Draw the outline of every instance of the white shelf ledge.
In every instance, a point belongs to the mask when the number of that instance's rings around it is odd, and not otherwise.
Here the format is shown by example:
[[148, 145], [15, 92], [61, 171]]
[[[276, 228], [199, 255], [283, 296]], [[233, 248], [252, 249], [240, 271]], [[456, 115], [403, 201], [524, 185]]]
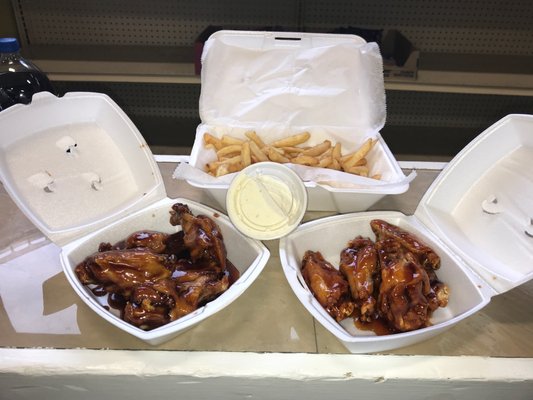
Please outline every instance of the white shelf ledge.
[[[200, 77], [194, 73], [194, 51], [193, 47], [113, 46], [29, 46], [24, 53], [47, 73], [52, 80], [61, 81], [94, 81], [179, 84], [200, 84]], [[388, 90], [476, 94], [510, 95], [515, 96], [533, 96], [533, 57], [519, 56], [477, 55], [422, 53], [420, 57], [418, 76], [416, 80], [386, 79], [385, 86]]]

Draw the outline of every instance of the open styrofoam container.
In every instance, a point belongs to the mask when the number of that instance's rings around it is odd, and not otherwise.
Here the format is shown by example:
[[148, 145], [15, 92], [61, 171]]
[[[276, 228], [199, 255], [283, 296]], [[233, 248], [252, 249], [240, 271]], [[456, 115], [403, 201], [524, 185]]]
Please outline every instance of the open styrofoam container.
[[179, 165], [174, 176], [209, 192], [224, 210], [227, 188], [236, 174], [215, 178], [203, 172], [205, 164], [217, 158], [214, 150], [205, 147], [203, 137], [206, 132], [218, 137], [225, 135], [246, 139], [245, 133], [253, 129], [266, 143], [305, 131], [312, 135], [306, 145], [315, 145], [327, 139], [342, 145], [344, 154], [354, 151], [368, 138], [375, 138], [377, 142], [367, 158], [371, 167], [370, 175], [378, 173], [382, 175], [381, 181], [320, 168], [305, 167], [286, 164], [297, 172], [304, 181], [308, 194], [308, 210], [332, 210], [342, 212], [365, 210], [385, 195], [402, 193], [408, 190], [409, 182], [379, 132], [385, 123], [386, 111], [382, 61], [378, 46], [354, 35], [281, 32], [218, 31], [205, 44], [202, 56], [201, 94], [199, 107], [201, 122], [198, 128], [188, 164]]
[[[242, 235], [233, 226], [227, 217], [212, 209], [187, 199], [171, 199], [167, 197], [160, 171], [144, 139], [125, 113], [106, 95], [94, 93], [67, 93], [62, 99], [47, 93], [39, 93], [34, 96], [31, 105], [16, 105], [0, 113], [0, 178], [12, 199], [30, 220], [53, 242], [62, 247], [60, 258], [65, 275], [76, 292], [91, 309], [116, 327], [154, 345], [168, 340], [227, 306], [238, 297], [250, 286], [266, 264], [270, 254], [263, 244]], [[106, 298], [95, 296], [92, 291], [80, 283], [74, 271], [75, 267], [88, 256], [97, 251], [100, 242], [116, 243], [135, 231], [145, 229], [172, 233], [182, 228], [170, 225], [169, 219], [171, 206], [178, 202], [187, 204], [194, 215], [203, 214], [213, 218], [219, 225], [224, 238], [229, 259], [240, 272], [240, 277], [226, 292], [189, 315], [150, 331], [144, 331], [120, 319], [118, 315], [105, 308]]]
[[[345, 214], [317, 220], [303, 224], [297, 230], [280, 241], [280, 257], [284, 272], [293, 291], [313, 317], [342, 342], [349, 351], [356, 353], [384, 351], [417, 343], [441, 333], [484, 307], [493, 296], [511, 289], [533, 278], [533, 115], [509, 115], [487, 129], [462, 150], [439, 175], [425, 194], [413, 215], [409, 216], [393, 211], [382, 211]], [[305, 282], [300, 271], [302, 259], [306, 250], [320, 251], [327, 260], [338, 267], [341, 251], [357, 234], [375, 238], [369, 224], [375, 218], [383, 219], [413, 233], [434, 249], [441, 258], [441, 267], [437, 272], [438, 278], [449, 286], [449, 306], [435, 310], [429, 327], [409, 332], [379, 336], [367, 331], [358, 330], [350, 318], [338, 323], [328, 314], [312, 295]]]

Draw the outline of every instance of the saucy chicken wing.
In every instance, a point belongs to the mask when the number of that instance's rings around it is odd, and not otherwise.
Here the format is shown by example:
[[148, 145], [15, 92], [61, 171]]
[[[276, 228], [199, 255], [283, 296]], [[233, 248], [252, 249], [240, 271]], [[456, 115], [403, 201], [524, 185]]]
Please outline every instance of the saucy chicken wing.
[[379, 291], [378, 304], [379, 313], [390, 323], [392, 327], [401, 332], [414, 330], [428, 325], [430, 310], [428, 296], [431, 292], [431, 288], [428, 275], [415, 256], [403, 247], [401, 243], [394, 238], [389, 238], [377, 241], [376, 245], [381, 266], [381, 283]]
[[128, 249], [126, 250], [112, 250], [96, 253], [88, 257], [76, 267], [75, 271], [78, 277], [83, 284], [93, 284], [102, 285], [107, 292], [119, 292], [120, 294], [128, 296], [134, 287], [147, 282], [152, 282], [170, 277], [174, 268], [172, 258], [167, 255], [154, 253], [146, 249]]
[[305, 281], [317, 300], [336, 321], [340, 321], [352, 315], [355, 309], [355, 305], [351, 298], [348, 283], [341, 273], [325, 260], [320, 252], [307, 251], [303, 258], [301, 271]]
[[440, 307], [447, 307], [449, 292], [448, 286], [438, 279], [436, 271], [440, 266], [440, 258], [435, 251], [418, 239], [415, 235], [385, 221], [375, 219], [370, 222], [371, 228], [377, 237], [375, 242], [369, 238], [358, 236], [349, 242], [340, 254], [339, 272], [320, 253], [309, 250], [303, 256], [301, 271], [310, 291], [329, 314], [339, 321], [347, 317], [353, 317], [356, 328], [364, 330], [370, 330], [379, 335], [410, 331], [428, 326], [433, 312]]
[[348, 243], [347, 248], [341, 250], [339, 270], [347, 279], [352, 297], [359, 308], [361, 321], [369, 321], [375, 317], [377, 292], [379, 284], [376, 284], [376, 279], [379, 279], [379, 264], [376, 249], [373, 242], [370, 239], [359, 236]]
[[[181, 301], [176, 291], [174, 282], [169, 279], [164, 279], [159, 281], [146, 283], [138, 286], [135, 288], [129, 300], [124, 307], [123, 318], [126, 321], [144, 330], [149, 330], [166, 324], [171, 321], [178, 319], [174, 311], [176, 304]], [[186, 310], [191, 312], [192, 310]]]
[[375, 234], [377, 241], [389, 238], [394, 239], [403, 247], [413, 255], [424, 269], [428, 276], [431, 288], [430, 293], [427, 295], [430, 302], [430, 307], [433, 311], [439, 307], [445, 307], [448, 302], [449, 290], [446, 284], [445, 284], [438, 279], [436, 272], [440, 267], [441, 260], [434, 250], [423, 242], [413, 234], [404, 230], [397, 226], [382, 220], [377, 219], [370, 222], [371, 227]]
[[187, 205], [178, 203], [172, 206], [170, 221], [171, 225], [181, 225], [184, 233], [184, 244], [189, 250], [192, 261], [206, 263], [219, 272], [225, 270], [227, 253], [223, 240], [222, 234], [217, 224], [210, 218], [204, 215], [194, 216]]
[[183, 230], [170, 234], [148, 230], [136, 231], [123, 240], [114, 244], [100, 243], [98, 251], [76, 266], [75, 271], [82, 284], [91, 286], [93, 293], [98, 296], [108, 295], [107, 301], [109, 306], [118, 310], [124, 320], [142, 329], [149, 330], [166, 324], [194, 311], [208, 302], [213, 300], [229, 288], [239, 277], [239, 271], [226, 257], [226, 250], [218, 224], [206, 216], [194, 216], [186, 205], [177, 203], [173, 206], [171, 212], [171, 225], [181, 224]]
[[397, 226], [379, 219], [374, 219], [369, 223], [376, 237], [376, 241], [390, 238], [394, 238], [403, 246], [417, 257], [421, 265], [425, 268], [436, 270], [440, 267], [440, 257], [436, 254], [434, 250], [421, 241], [413, 234], [404, 230]]

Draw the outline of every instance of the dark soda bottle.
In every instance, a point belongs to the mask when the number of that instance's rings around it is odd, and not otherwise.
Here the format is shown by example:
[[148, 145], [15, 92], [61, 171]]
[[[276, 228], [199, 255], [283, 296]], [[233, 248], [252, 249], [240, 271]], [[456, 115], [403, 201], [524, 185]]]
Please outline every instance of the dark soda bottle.
[[17, 38], [0, 38], [0, 111], [19, 103], [26, 104], [30, 103], [34, 93], [46, 91], [56, 94], [48, 78], [41, 70], [28, 60], [24, 59], [20, 53], [20, 47]]

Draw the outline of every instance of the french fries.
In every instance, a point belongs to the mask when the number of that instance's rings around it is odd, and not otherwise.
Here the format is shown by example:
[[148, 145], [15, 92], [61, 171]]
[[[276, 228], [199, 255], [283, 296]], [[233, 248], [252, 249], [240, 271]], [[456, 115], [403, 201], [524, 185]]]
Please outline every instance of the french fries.
[[296, 146], [305, 142], [310, 138], [310, 133], [308, 132], [303, 132], [303, 133], [290, 136], [286, 138], [273, 142], [272, 145], [274, 147], [291, 147]]
[[332, 169], [375, 179], [381, 179], [381, 174], [370, 175], [370, 168], [367, 160], [367, 156], [377, 141], [369, 138], [354, 152], [342, 155], [342, 147], [340, 143], [332, 143], [329, 139], [313, 146], [304, 145], [311, 137], [309, 131], [289, 136], [271, 143], [267, 143], [254, 131], [247, 131], [244, 140], [227, 135], [218, 138], [206, 132], [203, 139], [205, 147], [215, 149], [217, 160], [206, 164], [205, 171], [216, 177], [239, 171], [253, 163], [268, 161], [283, 163], [292, 163], [302, 165]]

